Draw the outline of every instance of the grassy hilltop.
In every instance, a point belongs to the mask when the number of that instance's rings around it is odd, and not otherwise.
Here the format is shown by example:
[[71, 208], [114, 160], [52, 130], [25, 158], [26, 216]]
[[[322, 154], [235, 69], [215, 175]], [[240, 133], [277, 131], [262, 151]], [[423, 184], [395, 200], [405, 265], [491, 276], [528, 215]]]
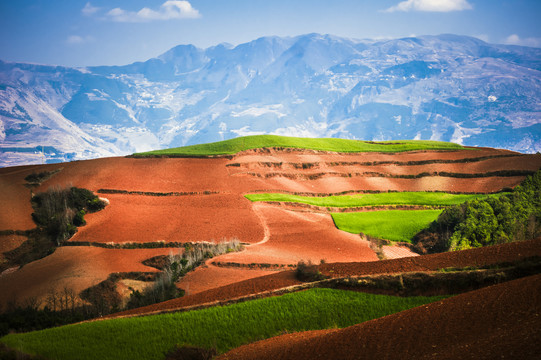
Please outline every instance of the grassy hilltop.
[[196, 157], [201, 156], [228, 155], [235, 154], [241, 151], [260, 148], [278, 147], [285, 148], [307, 149], [323, 151], [340, 152], [399, 152], [419, 150], [455, 150], [464, 149], [461, 145], [445, 142], [412, 140], [384, 141], [378, 142], [330, 138], [307, 138], [289, 137], [273, 135], [256, 135], [252, 136], [241, 137], [218, 142], [159, 150], [132, 154], [136, 157], [169, 156], [192, 156]]

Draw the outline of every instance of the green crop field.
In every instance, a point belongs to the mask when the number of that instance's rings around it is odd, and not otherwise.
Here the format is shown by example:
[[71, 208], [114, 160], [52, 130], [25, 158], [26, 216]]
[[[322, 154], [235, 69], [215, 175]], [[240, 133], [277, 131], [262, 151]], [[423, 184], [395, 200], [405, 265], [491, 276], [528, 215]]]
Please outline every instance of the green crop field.
[[362, 194], [318, 197], [293, 195], [289, 194], [273, 193], [247, 194], [245, 197], [252, 201], [272, 201], [301, 203], [318, 206], [327, 207], [340, 207], [342, 208], [353, 207], [392, 205], [408, 205], [431, 206], [446, 206], [458, 204], [475, 199], [484, 198], [488, 196], [495, 197], [501, 196], [503, 194], [493, 194], [489, 195], [483, 194], [454, 194], [435, 192], [392, 192], [388, 193]]
[[459, 150], [464, 148], [460, 145], [446, 142], [405, 140], [394, 141], [372, 142], [332, 138], [306, 138], [288, 137], [272, 135], [256, 135], [236, 138], [219, 142], [188, 146], [133, 154], [136, 157], [161, 156], [201, 156], [234, 154], [244, 150], [268, 147], [280, 147], [306, 149], [337, 152], [398, 152], [418, 150]]
[[215, 347], [220, 353], [241, 345], [280, 334], [286, 331], [299, 331], [340, 327], [345, 327], [442, 299], [444, 297], [399, 297], [370, 294], [343, 290], [321, 289], [312, 289], [304, 291], [242, 303], [187, 312], [166, 314], [143, 317], [117, 319], [70, 325], [23, 334], [9, 334], [0, 340], [9, 346], [31, 354], [38, 354], [50, 359], [163, 359], [165, 353], [176, 344], [189, 344], [206, 348]]
[[433, 221], [437, 219], [442, 210], [385, 210], [383, 211], [357, 212], [349, 213], [333, 213], [332, 216], [337, 227], [342, 230], [352, 233], [363, 233], [378, 238], [396, 241], [410, 242], [414, 235], [429, 225]]

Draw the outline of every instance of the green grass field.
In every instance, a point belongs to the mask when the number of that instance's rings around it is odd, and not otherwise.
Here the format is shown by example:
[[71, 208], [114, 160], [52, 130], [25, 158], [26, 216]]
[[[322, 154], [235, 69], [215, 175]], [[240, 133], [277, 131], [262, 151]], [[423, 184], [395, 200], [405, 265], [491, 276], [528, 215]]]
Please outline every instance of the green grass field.
[[405, 140], [377, 142], [371, 142], [332, 138], [306, 138], [288, 137], [272, 135], [257, 135], [253, 136], [246, 136], [218, 142], [167, 149], [132, 154], [137, 157], [160, 156], [197, 156], [220, 155], [234, 154], [244, 150], [266, 147], [281, 147], [307, 149], [338, 152], [398, 152], [418, 150], [453, 150], [464, 149], [461, 145], [446, 142]]
[[344, 213], [333, 213], [332, 216], [337, 227], [341, 230], [356, 234], [363, 233], [373, 237], [395, 241], [411, 242], [414, 235], [429, 225], [433, 221], [437, 219], [442, 210], [386, 210], [382, 211]]
[[434, 192], [391, 192], [389, 193], [363, 194], [317, 197], [293, 195], [289, 194], [273, 193], [247, 194], [245, 197], [252, 201], [273, 201], [301, 203], [318, 206], [327, 207], [338, 207], [342, 208], [370, 206], [395, 205], [443, 206], [453, 205], [480, 198], [484, 198], [488, 196], [497, 197], [503, 194], [493, 194], [489, 195], [481, 194], [454, 194]]
[[370, 294], [343, 290], [321, 289], [312, 289], [295, 293], [226, 306], [193, 311], [134, 318], [128, 318], [77, 324], [22, 334], [11, 334], [3, 337], [0, 341], [11, 347], [28, 353], [37, 354], [53, 359], [116, 359], [163, 359], [165, 353], [176, 344], [189, 344], [206, 348], [215, 347], [220, 353], [241, 345], [280, 334], [285, 331], [299, 331], [340, 327], [345, 327], [442, 299], [444, 297], [399, 297]]

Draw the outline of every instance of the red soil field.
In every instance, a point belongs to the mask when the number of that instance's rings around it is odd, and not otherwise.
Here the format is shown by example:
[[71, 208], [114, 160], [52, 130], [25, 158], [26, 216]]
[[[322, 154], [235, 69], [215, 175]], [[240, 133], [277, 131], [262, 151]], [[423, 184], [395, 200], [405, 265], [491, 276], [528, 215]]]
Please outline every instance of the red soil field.
[[320, 271], [325, 275], [333, 277], [339, 277], [361, 275], [368, 275], [388, 273], [394, 273], [418, 271], [435, 271], [439, 269], [453, 267], [458, 268], [472, 266], [480, 266], [514, 261], [520, 259], [537, 256], [541, 256], [541, 238], [530, 241], [523, 241], [466, 250], [412, 257], [372, 262], [358, 262], [323, 264], [319, 266]]
[[23, 185], [27, 182], [23, 179], [31, 173], [33, 167], [26, 166], [22, 167], [0, 168], [0, 230], [28, 230], [36, 227], [31, 218], [32, 209], [30, 201], [30, 189]]
[[[18, 247], [27, 240], [26, 236], [11, 234], [7, 234], [9, 235], [0, 235], [0, 253], [6, 252], [14, 249]], [[0, 259], [2, 255], [0, 254]]]
[[[367, 162], [367, 157], [356, 156], [355, 158], [350, 155], [346, 160], [337, 156], [330, 162], [320, 162], [310, 163], [315, 165], [308, 169], [296, 168], [291, 164], [285, 162], [280, 166], [267, 166], [268, 162], [246, 163], [241, 163], [243, 167], [237, 168], [236, 173], [240, 174], [247, 173], [256, 173], [268, 176], [274, 174], [283, 174], [287, 175], [296, 174], [308, 175], [329, 172], [327, 176], [336, 177], [336, 173], [341, 174], [349, 174], [368, 173], [372, 172], [393, 175], [414, 175], [426, 172], [431, 173], [436, 171], [439, 172], [477, 174], [495, 171], [498, 169], [513, 170], [528, 170], [535, 171], [541, 167], [541, 155], [521, 156], [488, 159], [479, 161], [465, 163], [410, 165], [387, 164], [377, 165], [362, 165], [362, 163]], [[337, 165], [331, 165], [333, 162], [338, 163], [345, 162], [345, 164]], [[273, 160], [278, 160], [278, 163], [282, 163], [281, 159], [274, 157]], [[303, 163], [295, 163], [300, 167]]]
[[131, 250], [108, 249], [93, 247], [76, 247], [67, 246], [58, 248], [53, 254], [28, 264], [14, 272], [0, 276], [0, 289], [9, 289], [0, 291], [0, 307], [4, 306], [11, 300], [23, 305], [28, 298], [35, 297], [42, 300], [53, 287], [60, 292], [65, 287], [72, 289], [77, 293], [106, 279], [109, 274], [116, 272], [129, 272], [133, 271], [154, 272], [159, 270], [143, 265], [141, 261], [159, 255], [167, 255], [171, 249], [135, 249]]
[[488, 148], [465, 148], [464, 150], [452, 151], [417, 151], [394, 153], [377, 153], [373, 152], [363, 153], [329, 153], [306, 150], [296, 150], [290, 151], [272, 150], [268, 151], [252, 150], [241, 152], [234, 156], [230, 163], [259, 162], [289, 162], [293, 163], [312, 162], [331, 162], [354, 161], [370, 162], [371, 161], [395, 161], [402, 162], [431, 160], [435, 159], [444, 160], [452, 160], [476, 158], [489, 156], [508, 155], [520, 155], [520, 154], [509, 150]]
[[240, 297], [283, 288], [300, 284], [300, 282], [296, 279], [293, 271], [283, 271], [274, 273], [270, 275], [263, 276], [238, 282], [179, 298], [152, 305], [126, 311], [107, 316], [107, 318], [146, 314], [163, 311], [169, 311], [202, 304], [211, 303], [218, 301], [234, 299]]
[[295, 212], [264, 204], [254, 204], [254, 209], [261, 213], [271, 236], [265, 243], [248, 246], [242, 252], [223, 255], [214, 260], [222, 262], [234, 262], [248, 264], [253, 262], [257, 263], [280, 264], [295, 264], [301, 260], [317, 263], [322, 259], [328, 262], [351, 261], [372, 261], [377, 260], [376, 254], [369, 247], [368, 241], [362, 240], [359, 236], [338, 230], [335, 226], [330, 215], [324, 214], [301, 212]]
[[419, 256], [419, 254], [415, 253], [410, 248], [406, 246], [395, 245], [393, 246], [382, 246], [382, 250], [384, 255], [386, 259], [395, 259], [415, 256]]
[[[336, 193], [353, 190], [374, 191], [427, 191], [492, 193], [507, 188], [513, 188], [519, 184], [524, 180], [525, 176], [501, 177], [463, 178], [455, 178], [435, 176], [431, 177], [424, 177], [416, 179], [409, 179], [378, 177], [325, 177], [315, 180], [291, 179], [280, 177], [266, 178], [265, 187], [254, 188], [250, 191], [266, 192], [281, 191], [299, 192], [320, 193]], [[238, 175], [237, 177], [245, 177], [247, 175]]]
[[198, 242], [236, 238], [243, 242], [250, 243], [260, 241], [263, 237], [263, 229], [258, 218], [251, 208], [251, 202], [240, 195], [223, 194], [176, 196], [152, 196], [113, 194], [103, 194], [111, 202], [105, 209], [86, 216], [87, 225], [80, 228], [78, 232], [71, 240], [105, 243], [110, 242], [118, 243], [133, 242], [155, 242], [159, 241], [172, 242]]
[[[190, 272], [177, 283], [177, 287], [186, 291], [186, 294], [191, 295], [212, 289], [217, 288], [242, 281], [275, 273], [267, 270], [232, 268], [228, 268], [212, 266], [203, 266], [195, 269], [194, 271]], [[216, 259], [215, 257], [212, 261]]]
[[274, 360], [283, 359], [396, 359], [492, 359], [501, 358], [524, 359], [538, 359], [541, 349], [541, 274], [485, 288], [342, 329], [316, 331], [283, 335], [240, 347], [218, 357], [218, 359], [270, 359]]
[[[110, 200], [110, 204], [102, 211], [85, 216], [88, 225], [79, 228], [72, 241], [106, 242], [205, 241], [236, 237], [243, 242], [255, 244], [240, 253], [228, 254], [212, 260], [224, 262], [284, 264], [295, 264], [298, 260], [354, 262], [376, 260], [374, 252], [357, 236], [338, 231], [328, 214], [294, 212], [262, 204], [253, 204], [242, 195], [258, 191], [282, 191], [324, 193], [336, 193], [349, 190], [483, 192], [493, 192], [519, 184], [525, 176], [464, 179], [443, 177], [427, 177], [416, 179], [401, 179], [381, 177], [340, 177], [326, 175], [316, 180], [294, 179], [283, 177], [267, 178], [238, 173], [250, 171], [263, 174], [273, 170], [252, 162], [317, 163], [342, 162], [397, 161], [403, 162], [436, 159], [458, 159], [517, 154], [506, 150], [486, 149], [468, 149], [461, 151], [425, 151], [391, 154], [366, 153], [356, 154], [338, 154], [307, 151], [250, 151], [228, 158], [197, 159], [193, 158], [108, 158], [59, 164], [17, 167], [0, 169], [0, 230], [22, 230], [36, 228], [31, 218], [30, 190], [24, 186], [24, 177], [32, 173], [62, 169], [33, 192], [43, 191], [52, 186], [76, 186], [96, 191], [106, 189], [162, 193], [181, 192], [218, 192], [212, 195], [152, 196], [120, 194], [97, 194]], [[59, 249], [52, 255], [27, 265], [20, 270], [0, 277], [0, 285], [10, 290], [8, 295], [23, 299], [33, 295], [43, 295], [52, 283], [66, 284], [80, 291], [116, 270], [115, 260], [98, 271], [99, 255], [107, 259], [116, 251], [126, 251], [129, 271], [149, 270], [139, 263], [144, 254], [167, 254], [170, 249], [148, 250], [112, 250], [81, 247]], [[527, 155], [456, 164], [432, 164], [421, 167], [430, 172], [451, 169], [472, 172], [539, 168], [541, 156]], [[190, 274], [201, 286], [192, 281], [191, 291], [200, 291], [253, 276], [257, 270], [217, 269], [212, 266]], [[320, 171], [374, 171], [374, 166], [327, 166], [321, 170], [288, 167], [287, 174], [307, 174]], [[414, 172], [413, 166], [390, 166], [378, 166], [383, 172]], [[225, 165], [248, 162], [253, 169]], [[2, 249], [15, 246], [12, 238]], [[84, 260], [94, 255], [95, 261]], [[8, 284], [6, 279], [17, 279]]]

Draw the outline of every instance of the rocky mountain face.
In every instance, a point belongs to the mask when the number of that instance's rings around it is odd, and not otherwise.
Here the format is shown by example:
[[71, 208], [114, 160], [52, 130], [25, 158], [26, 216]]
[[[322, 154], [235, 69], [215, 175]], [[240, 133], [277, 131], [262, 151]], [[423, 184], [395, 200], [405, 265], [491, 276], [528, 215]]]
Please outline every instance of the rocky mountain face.
[[233, 47], [225, 43], [204, 50], [187, 44], [178, 46], [156, 58], [128, 65], [79, 68], [0, 62], [0, 166], [62, 161], [128, 154], [141, 151], [216, 141], [250, 134], [272, 134], [313, 137], [337, 137], [368, 140], [423, 139], [451, 141], [467, 145], [498, 147], [524, 152], [541, 152], [541, 49], [489, 44], [475, 38], [452, 35], [428, 36], [381, 41], [355, 40], [326, 35], [310, 34], [296, 37], [266, 37]]

